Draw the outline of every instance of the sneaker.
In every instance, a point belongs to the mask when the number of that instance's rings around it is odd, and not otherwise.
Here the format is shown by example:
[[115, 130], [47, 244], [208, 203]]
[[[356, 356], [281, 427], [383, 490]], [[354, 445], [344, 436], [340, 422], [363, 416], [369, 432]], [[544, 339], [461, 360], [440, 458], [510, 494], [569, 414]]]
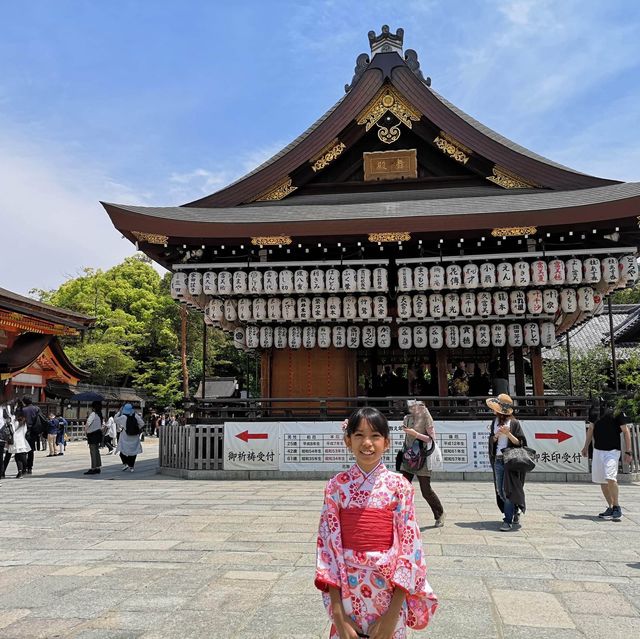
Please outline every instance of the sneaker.
[[134, 472], [134, 468], [132, 466], [130, 469], [129, 467], [129, 472], [133, 473]]
[[18, 479], [23, 477], [23, 473], [22, 472], [18, 472], [15, 478]]
[[83, 473], [86, 475], [91, 475], [96, 474], [96, 469], [91, 469]]
[[129, 470], [129, 466], [128, 465], [124, 465], [122, 469], [122, 472], [124, 472], [128, 470]]
[[445, 513], [443, 512], [435, 521], [435, 527], [438, 528], [443, 527], [445, 522]]
[[520, 523], [520, 514], [521, 513], [517, 512], [514, 514], [513, 521], [513, 525], [519, 525]]
[[26, 472], [26, 474], [31, 475], [32, 473], [32, 469], [30, 469], [32, 468], [28, 469], [24, 472]]
[[65, 454], [61, 452], [56, 455], [58, 456], [62, 456]]
[[505, 522], [500, 526], [499, 530], [504, 532], [512, 530], [512, 524]]
[[614, 506], [612, 510], [612, 515], [611, 519], [614, 521], [621, 521], [622, 515], [621, 507], [619, 506]]
[[614, 510], [612, 507], [608, 507], [605, 511], [599, 514], [598, 517], [602, 519], [611, 520], [613, 516]]

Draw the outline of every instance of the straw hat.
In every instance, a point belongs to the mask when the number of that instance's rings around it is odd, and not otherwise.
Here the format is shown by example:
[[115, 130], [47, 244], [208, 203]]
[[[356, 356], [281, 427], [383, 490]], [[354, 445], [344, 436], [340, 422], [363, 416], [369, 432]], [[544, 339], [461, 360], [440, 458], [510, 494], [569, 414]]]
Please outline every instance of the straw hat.
[[507, 415], [512, 415], [514, 410], [514, 404], [512, 398], [508, 395], [503, 393], [495, 397], [488, 398], [486, 401], [487, 406], [491, 409], [500, 414]]

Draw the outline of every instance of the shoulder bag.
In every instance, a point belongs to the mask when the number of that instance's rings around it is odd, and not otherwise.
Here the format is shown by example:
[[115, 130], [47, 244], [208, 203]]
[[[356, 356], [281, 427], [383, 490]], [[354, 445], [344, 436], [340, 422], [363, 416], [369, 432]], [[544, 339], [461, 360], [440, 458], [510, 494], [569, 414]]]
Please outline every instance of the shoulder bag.
[[517, 472], [531, 472], [535, 467], [536, 450], [525, 446], [515, 446], [506, 448], [503, 451], [503, 458], [505, 470]]

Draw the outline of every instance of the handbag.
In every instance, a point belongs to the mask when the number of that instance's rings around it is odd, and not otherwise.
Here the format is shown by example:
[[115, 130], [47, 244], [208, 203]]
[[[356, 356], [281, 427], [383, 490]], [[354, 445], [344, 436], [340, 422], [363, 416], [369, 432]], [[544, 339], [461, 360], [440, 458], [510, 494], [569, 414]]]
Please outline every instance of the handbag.
[[11, 424], [7, 421], [0, 430], [0, 439], [4, 440], [8, 446], [12, 446], [14, 443], [14, 432]]
[[443, 469], [443, 457], [441, 449], [435, 441], [432, 449], [433, 449], [431, 454], [429, 454], [426, 461], [428, 470], [437, 471]]
[[531, 472], [536, 466], [535, 460], [536, 456], [536, 452], [534, 449], [524, 446], [518, 447], [508, 447], [503, 450], [503, 459], [505, 470], [517, 472]]
[[433, 453], [436, 445], [434, 440], [429, 448], [425, 448], [423, 440], [415, 439], [413, 443], [410, 447], [405, 447], [403, 451], [403, 461], [405, 466], [412, 471], [418, 471], [423, 467], [429, 455]]

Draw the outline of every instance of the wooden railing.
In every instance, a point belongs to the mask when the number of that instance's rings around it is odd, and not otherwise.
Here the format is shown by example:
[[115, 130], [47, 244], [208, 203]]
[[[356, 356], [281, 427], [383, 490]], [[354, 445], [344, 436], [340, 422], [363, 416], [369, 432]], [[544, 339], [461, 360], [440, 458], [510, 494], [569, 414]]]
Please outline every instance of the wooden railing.
[[223, 425], [199, 425], [195, 424], [183, 425], [175, 424], [163, 426], [160, 430], [159, 455], [161, 467], [188, 470], [222, 470], [223, 446]]

